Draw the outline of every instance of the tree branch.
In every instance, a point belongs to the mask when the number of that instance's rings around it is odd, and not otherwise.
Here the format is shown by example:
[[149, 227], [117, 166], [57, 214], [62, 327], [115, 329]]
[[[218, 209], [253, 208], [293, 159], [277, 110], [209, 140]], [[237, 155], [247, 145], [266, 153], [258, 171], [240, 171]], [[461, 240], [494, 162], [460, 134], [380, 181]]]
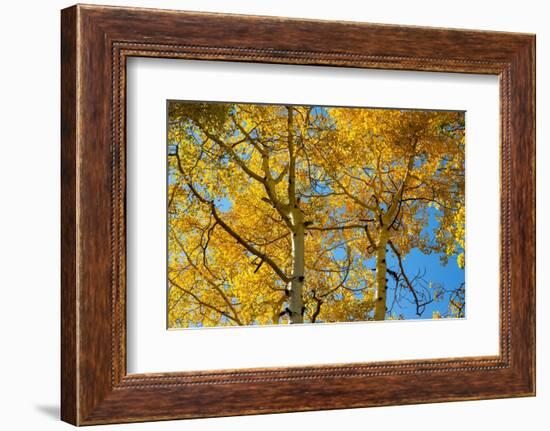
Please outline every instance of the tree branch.
[[197, 301], [201, 305], [210, 309], [220, 314], [233, 321], [239, 325], [243, 325], [239, 321], [229, 314], [210, 304], [206, 303], [199, 298], [196, 294], [189, 290], [184, 288], [176, 282], [169, 278], [169, 282], [178, 289], [186, 294], [187, 294]]
[[400, 268], [400, 272], [405, 282], [405, 284], [410, 291], [413, 296], [416, 307], [416, 315], [421, 316], [424, 310], [422, 309], [431, 301], [427, 302], [421, 303], [418, 297], [417, 293], [412, 284], [406, 273], [403, 265], [402, 258], [401, 254], [390, 239], [388, 242], [393, 251], [397, 258], [399, 267]]
[[216, 222], [230, 235], [249, 252], [263, 260], [270, 266], [283, 282], [287, 283], [291, 280], [274, 261], [270, 257], [263, 253], [243, 238], [224, 221], [218, 214], [213, 202], [209, 201], [202, 196], [200, 194], [195, 188], [189, 180], [187, 184], [195, 197], [201, 202], [210, 206], [210, 210]]

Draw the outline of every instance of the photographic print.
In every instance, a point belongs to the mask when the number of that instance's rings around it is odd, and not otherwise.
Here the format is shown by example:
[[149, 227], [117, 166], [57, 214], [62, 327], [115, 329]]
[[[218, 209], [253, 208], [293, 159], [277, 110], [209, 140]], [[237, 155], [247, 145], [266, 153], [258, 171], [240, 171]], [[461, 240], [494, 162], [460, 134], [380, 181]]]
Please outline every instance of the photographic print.
[[208, 102], [171, 100], [167, 102], [167, 308], [169, 329], [184, 328], [377, 321], [392, 320], [465, 318], [465, 275], [465, 113], [461, 111]]

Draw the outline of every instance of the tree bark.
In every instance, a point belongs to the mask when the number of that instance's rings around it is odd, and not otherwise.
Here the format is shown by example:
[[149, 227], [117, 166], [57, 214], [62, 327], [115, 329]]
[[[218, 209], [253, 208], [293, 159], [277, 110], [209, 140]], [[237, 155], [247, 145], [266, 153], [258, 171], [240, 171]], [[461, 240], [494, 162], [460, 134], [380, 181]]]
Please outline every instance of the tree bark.
[[303, 323], [304, 306], [303, 295], [303, 287], [305, 279], [304, 273], [305, 267], [305, 235], [304, 216], [299, 206], [299, 201], [296, 195], [296, 157], [294, 137], [294, 112], [292, 106], [287, 106], [287, 140], [289, 160], [288, 177], [288, 188], [287, 188], [289, 207], [289, 215], [291, 226], [290, 231], [291, 235], [292, 253], [291, 257], [292, 261], [292, 274], [289, 286], [289, 299], [288, 312], [291, 323]]
[[389, 238], [389, 230], [382, 225], [376, 253], [376, 283], [377, 289], [376, 294], [374, 319], [378, 321], [385, 320], [386, 311], [387, 269], [387, 261], [386, 263], [387, 252], [386, 248]]
[[295, 227], [292, 236], [292, 260], [293, 264], [292, 277], [289, 286], [289, 313], [291, 323], [303, 323], [303, 309], [304, 305], [303, 298], [303, 288], [305, 279], [304, 275], [305, 263], [305, 231], [303, 214], [299, 208], [294, 208], [291, 214], [291, 219]]

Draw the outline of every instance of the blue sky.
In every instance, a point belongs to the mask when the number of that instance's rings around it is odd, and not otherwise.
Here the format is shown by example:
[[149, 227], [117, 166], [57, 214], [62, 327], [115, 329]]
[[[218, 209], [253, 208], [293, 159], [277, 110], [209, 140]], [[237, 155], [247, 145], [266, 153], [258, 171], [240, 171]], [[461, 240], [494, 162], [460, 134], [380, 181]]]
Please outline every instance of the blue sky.
[[[414, 275], [418, 271], [426, 271], [425, 278], [435, 284], [441, 283], [446, 289], [453, 289], [458, 287], [464, 280], [464, 270], [459, 268], [456, 261], [456, 256], [451, 257], [446, 266], [442, 266], [438, 255], [425, 255], [417, 249], [413, 249], [409, 255], [404, 260], [405, 269], [410, 273]], [[427, 305], [425, 310], [420, 318], [424, 319], [432, 318], [432, 313], [437, 310], [442, 314], [447, 312], [449, 301], [448, 295], [440, 301], [431, 303]], [[416, 314], [416, 308], [414, 304], [409, 304], [405, 301], [402, 301], [401, 306], [393, 311], [402, 313], [405, 319], [417, 319], [419, 318]], [[396, 260], [393, 256], [389, 256], [387, 262], [391, 265], [396, 265]], [[390, 291], [388, 297], [388, 304], [391, 304], [393, 297], [393, 291]]]
[[[433, 297], [436, 291], [436, 287], [440, 286], [444, 289], [453, 290], [459, 287], [465, 280], [465, 270], [458, 267], [456, 254], [449, 257], [446, 264], [441, 263], [440, 254], [426, 254], [414, 247], [409, 254], [402, 257], [403, 265], [407, 275], [411, 280], [417, 273], [423, 273], [422, 279], [428, 284], [430, 283], [435, 287], [426, 291]], [[416, 305], [409, 302], [404, 298], [393, 306], [392, 313], [388, 312], [387, 316], [401, 317], [405, 319], [431, 319], [435, 311], [444, 316], [448, 311], [449, 303], [449, 293], [444, 293], [440, 300], [431, 302], [425, 306], [420, 316], [417, 315]], [[432, 239], [439, 225], [435, 217], [437, 210], [428, 208], [430, 215], [428, 224], [423, 231]], [[387, 307], [390, 308], [396, 294], [395, 285], [393, 278], [388, 274]], [[388, 268], [398, 272], [399, 267], [397, 258], [388, 246], [388, 252], [386, 258]], [[344, 249], [336, 249], [334, 255], [340, 259], [345, 259]], [[367, 259], [367, 267], [376, 268], [376, 259], [372, 257]], [[412, 300], [412, 296], [405, 291], [405, 297]], [[363, 295], [358, 293], [357, 298]]]

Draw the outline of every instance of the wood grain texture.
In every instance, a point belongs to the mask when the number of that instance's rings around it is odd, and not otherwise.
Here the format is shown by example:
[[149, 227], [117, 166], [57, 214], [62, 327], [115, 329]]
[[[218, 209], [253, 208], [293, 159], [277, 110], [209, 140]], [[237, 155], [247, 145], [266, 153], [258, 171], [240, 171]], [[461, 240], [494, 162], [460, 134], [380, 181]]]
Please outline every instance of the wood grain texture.
[[[534, 395], [535, 388], [535, 250], [534, 93], [535, 39], [533, 35], [320, 21], [79, 5], [62, 11], [62, 419], [76, 425], [356, 407]], [[496, 74], [501, 78], [501, 298], [500, 356], [448, 359], [280, 368], [127, 375], [125, 353], [125, 151], [126, 58], [137, 56], [233, 61]]]
[[62, 315], [61, 336], [61, 416], [63, 420], [72, 423], [77, 422], [78, 399], [77, 392], [77, 338], [76, 255], [76, 214], [77, 210], [76, 201], [76, 102], [77, 98], [76, 67], [77, 62], [76, 37], [77, 32], [76, 21], [76, 9], [72, 8], [62, 14], [61, 31], [61, 191], [61, 253], [62, 257], [61, 276], [62, 289], [61, 294], [61, 311]]

